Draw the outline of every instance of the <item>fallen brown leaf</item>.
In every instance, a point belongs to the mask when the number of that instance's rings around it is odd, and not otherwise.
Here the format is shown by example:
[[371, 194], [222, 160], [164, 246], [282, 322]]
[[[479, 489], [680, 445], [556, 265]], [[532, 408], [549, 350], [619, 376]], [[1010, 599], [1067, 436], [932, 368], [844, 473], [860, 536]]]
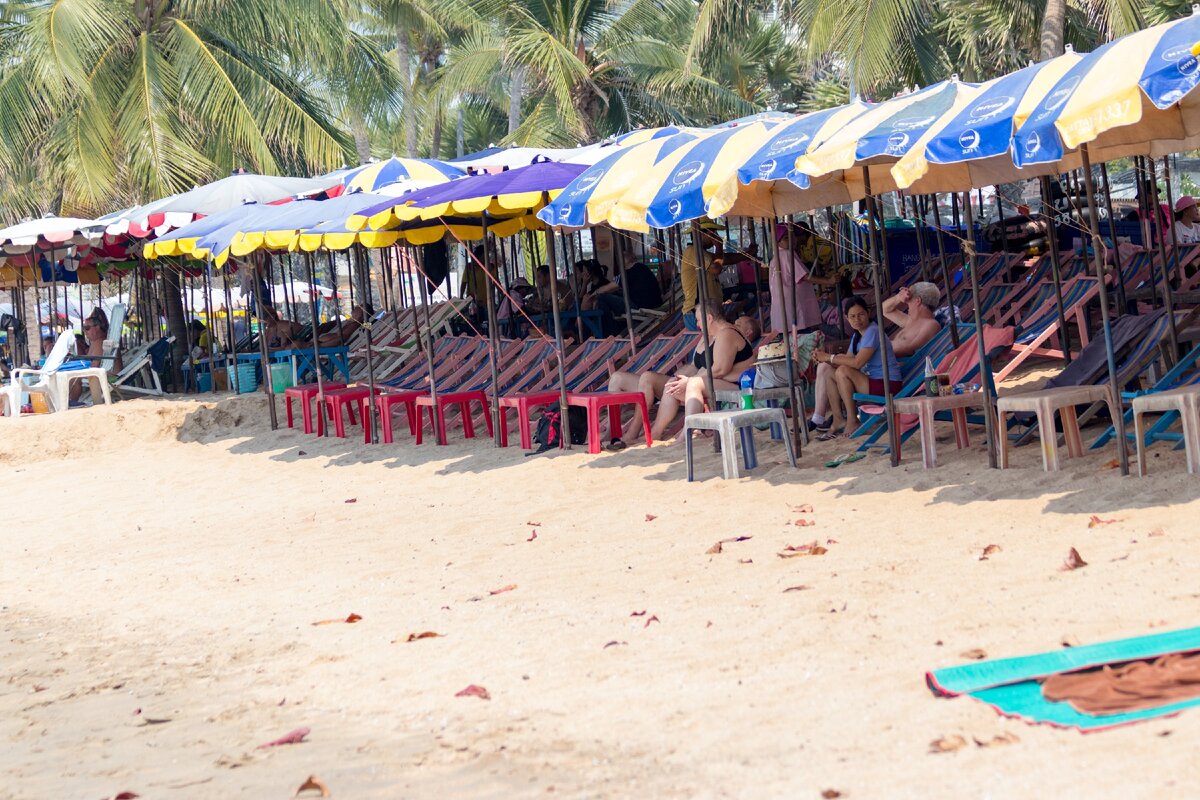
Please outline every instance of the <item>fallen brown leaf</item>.
[[798, 546], [786, 545], [782, 552], [777, 553], [778, 557], [783, 558], [790, 558], [802, 556], [816, 556], [823, 555], [829, 551], [815, 540], [811, 543]]
[[838, 790], [830, 788], [831, 789], [826, 789], [821, 792], [821, 797], [825, 800], [833, 800], [842, 797], [842, 793]]
[[525, 541], [530, 542], [531, 542], [537, 539], [537, 531], [535, 530], [531, 532], [531, 536]]
[[986, 560], [991, 556], [1001, 552], [1001, 546], [994, 544], [988, 544], [983, 550], [981, 554], [977, 559], [981, 561]]
[[930, 747], [929, 752], [933, 754], [951, 752], [961, 749], [967, 745], [966, 740], [961, 736], [956, 735], [937, 739], [930, 743]]
[[32, 689], [32, 693], [41, 693], [39, 692], [47, 691], [49, 687], [44, 685], [35, 684]]
[[656, 615], [651, 615], [646, 621], [643, 627], [648, 628], [652, 622], [661, 622]]
[[650, 514], [645, 514], [645, 521], [648, 522], [654, 521], [657, 517], [656, 515]]
[[477, 697], [484, 700], [490, 700], [490, 694], [484, 687], [473, 684], [471, 684], [454, 695], [457, 697]]
[[1019, 742], [1019, 738], [1014, 734], [1006, 732], [998, 735], [989, 740], [982, 740], [977, 737], [973, 737], [975, 744], [980, 747], [989, 747], [1000, 746]]
[[112, 800], [134, 800], [140, 797], [140, 795], [131, 791], [123, 791], [113, 796]]
[[299, 456], [303, 456], [308, 455], [306, 451], [301, 450], [296, 454]]
[[816, 525], [816, 521], [800, 518], [802, 519], [796, 519], [793, 524], [798, 527], [810, 527]]
[[1148, 536], [1153, 537], [1157, 537], [1166, 535], [1164, 528], [1159, 527], [1149, 532]]
[[623, 641], [612, 640], [608, 642], [604, 645], [602, 649], [606, 649], [612, 646], [618, 646], [627, 645], [627, 642]]
[[1071, 571], [1082, 567], [1087, 566], [1087, 562], [1085, 562], [1075, 547], [1071, 547], [1060, 571]]
[[353, 504], [357, 502], [357, 498], [349, 498], [344, 501], [345, 504]]
[[645, 610], [632, 612], [630, 615], [632, 617], [639, 617], [644, 616], [648, 611], [644, 609]]
[[747, 558], [743, 559], [738, 559], [738, 563], [741, 564], [748, 564], [753, 563], [753, 562], [752, 558]]
[[839, 542], [838, 540], [831, 538], [827, 538], [826, 544], [830, 545], [834, 544], [838, 544]]
[[806, 513], [813, 513], [813, 506], [809, 504], [800, 504], [792, 507], [793, 512], [801, 514]]
[[1107, 462], [1102, 465], [1102, 468], [1107, 469], [1117, 469], [1120, 464], [1119, 459], [1114, 458]]
[[1091, 529], [1098, 527], [1115, 523], [1121, 521], [1121, 518], [1103, 519], [1096, 515], [1092, 515], [1089, 520], [1088, 524], [1088, 528]]
[[742, 536], [731, 537], [720, 540], [707, 550], [705, 554], [718, 554], [723, 552], [723, 545], [729, 543], [733, 543], [745, 541], [753, 537], [749, 535], [744, 535]]
[[791, 586], [784, 589], [783, 593], [802, 591], [809, 590], [811, 587], [807, 585], [801, 584], [799, 585]]
[[536, 527], [541, 526], [542, 523], [539, 522], [527, 521], [526, 525]]
[[405, 641], [410, 642], [425, 639], [442, 637], [444, 635], [431, 631], [427, 631], [419, 633], [410, 633]]
[[319, 792], [319, 796], [325, 798], [330, 797], [331, 793], [326, 784], [314, 775], [310, 775], [300, 786], [293, 795], [298, 798], [302, 793], [312, 790]]
[[493, 596], [512, 591], [517, 588], [517, 584], [509, 584], [498, 589], [489, 591], [489, 595]]
[[310, 732], [309, 727], [300, 727], [290, 732], [279, 738], [258, 746], [256, 749], [265, 749], [285, 745], [301, 743]]
[[355, 613], [351, 613], [345, 618], [321, 620], [310, 624], [314, 626], [318, 626], [343, 623], [346, 624], [352, 624], [359, 621], [363, 618]]
[[983, 660], [987, 658], [986, 652], [980, 648], [974, 648], [960, 653], [960, 657], [973, 660]]

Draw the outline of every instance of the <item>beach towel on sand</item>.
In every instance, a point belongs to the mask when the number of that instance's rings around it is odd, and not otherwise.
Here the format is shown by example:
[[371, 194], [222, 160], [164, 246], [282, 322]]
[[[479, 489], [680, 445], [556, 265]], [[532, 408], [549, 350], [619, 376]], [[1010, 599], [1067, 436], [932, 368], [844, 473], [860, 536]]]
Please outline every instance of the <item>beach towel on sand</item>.
[[980, 700], [1005, 716], [1089, 732], [1176, 714], [1200, 703], [1200, 672], [1195, 654], [1200, 653], [1200, 627], [1076, 647], [1022, 657], [983, 661], [926, 673], [927, 686], [938, 696], [951, 697], [965, 694]]

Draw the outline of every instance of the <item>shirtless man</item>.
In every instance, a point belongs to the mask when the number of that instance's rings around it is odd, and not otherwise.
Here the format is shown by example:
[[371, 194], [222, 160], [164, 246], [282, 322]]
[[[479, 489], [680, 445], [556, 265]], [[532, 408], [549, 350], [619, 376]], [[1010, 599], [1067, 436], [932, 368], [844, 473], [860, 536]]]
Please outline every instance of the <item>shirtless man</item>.
[[906, 357], [912, 355], [939, 332], [941, 325], [934, 317], [940, 298], [940, 290], [931, 282], [918, 282], [909, 287], [901, 288], [897, 294], [884, 302], [883, 311], [886, 318], [901, 328], [891, 339], [892, 347], [897, 357]]

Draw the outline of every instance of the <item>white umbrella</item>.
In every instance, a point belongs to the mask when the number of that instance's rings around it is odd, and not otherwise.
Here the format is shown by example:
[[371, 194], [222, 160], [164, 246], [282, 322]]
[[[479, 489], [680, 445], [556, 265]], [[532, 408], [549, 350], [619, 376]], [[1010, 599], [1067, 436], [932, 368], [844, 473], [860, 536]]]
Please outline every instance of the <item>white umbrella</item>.
[[64, 249], [79, 244], [89, 243], [100, 238], [103, 232], [103, 224], [93, 220], [48, 215], [48, 216], [14, 225], [0, 230], [0, 251], [9, 255], [26, 253], [39, 245]]
[[291, 196], [313, 194], [337, 184], [325, 178], [316, 179], [246, 174], [235, 174], [188, 191], [119, 213], [108, 225], [107, 232], [114, 235], [126, 233], [146, 236], [152, 229], [157, 235], [190, 222], [197, 216], [208, 216], [250, 202], [266, 204]]

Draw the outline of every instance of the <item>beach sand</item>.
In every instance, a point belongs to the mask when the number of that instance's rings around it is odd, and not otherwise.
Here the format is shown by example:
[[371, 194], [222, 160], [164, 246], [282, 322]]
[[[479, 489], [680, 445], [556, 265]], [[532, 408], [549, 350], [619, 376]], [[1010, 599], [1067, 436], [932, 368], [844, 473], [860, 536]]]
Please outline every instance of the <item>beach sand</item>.
[[[785, 466], [779, 445], [760, 443], [760, 469], [738, 482], [720, 480], [718, 456], [698, 445], [698, 483], [687, 484], [680, 444], [591, 456], [579, 451], [528, 458], [480, 440], [416, 448], [406, 434], [393, 447], [269, 430], [261, 396], [214, 402], [138, 400], [42, 418], [0, 421], [0, 548], [0, 798], [103, 798], [128, 790], [147, 798], [289, 798], [309, 775], [319, 776], [335, 798], [868, 798], [1187, 797], [1200, 779], [1200, 711], [1091, 735], [1008, 720], [972, 699], [935, 699], [925, 685], [925, 671], [967, 662], [975, 649], [997, 658], [1196, 625], [1200, 479], [1184, 472], [1182, 454], [1158, 444], [1147, 479], [1119, 477], [1112, 447], [1043, 474], [1037, 445], [1016, 450], [1009, 472], [990, 471], [978, 443], [962, 452], [943, 440], [939, 470], [923, 472], [915, 439], [898, 469], [881, 456], [830, 470], [831, 445], [807, 448], [798, 471]], [[784, 559], [776, 554], [816, 539], [828, 553]], [[303, 726], [311, 731], [300, 744], [257, 747]], [[931, 741], [959, 735], [966, 747], [931, 754]], [[1084, 569], [1059, 571], [1071, 546], [1089, 563]], [[455, 695], [474, 683], [491, 699]]]

